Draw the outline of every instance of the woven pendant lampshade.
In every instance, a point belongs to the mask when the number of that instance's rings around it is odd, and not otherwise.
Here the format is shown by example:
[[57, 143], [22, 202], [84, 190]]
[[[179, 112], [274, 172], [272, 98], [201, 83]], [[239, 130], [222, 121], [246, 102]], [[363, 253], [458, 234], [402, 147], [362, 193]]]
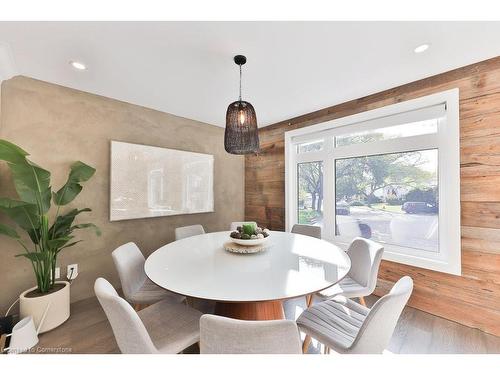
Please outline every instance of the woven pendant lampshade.
[[225, 139], [224, 140], [225, 149], [228, 153], [241, 155], [242, 154], [249, 154], [258, 152], [260, 147], [258, 134], [257, 121], [255, 110], [251, 104], [241, 99], [241, 66], [246, 63], [246, 56], [238, 55], [233, 58], [235, 62], [240, 68], [240, 93], [239, 100], [232, 103], [228, 106], [226, 117]]

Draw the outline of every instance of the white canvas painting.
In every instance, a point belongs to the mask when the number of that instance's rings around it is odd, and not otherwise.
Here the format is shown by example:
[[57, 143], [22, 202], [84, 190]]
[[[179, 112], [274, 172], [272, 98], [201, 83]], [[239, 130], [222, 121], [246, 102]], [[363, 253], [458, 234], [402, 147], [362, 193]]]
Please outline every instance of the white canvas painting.
[[151, 146], [111, 141], [111, 174], [110, 217], [111, 221], [151, 217], [210, 212], [214, 210], [213, 186], [214, 162], [213, 155], [183, 151]]

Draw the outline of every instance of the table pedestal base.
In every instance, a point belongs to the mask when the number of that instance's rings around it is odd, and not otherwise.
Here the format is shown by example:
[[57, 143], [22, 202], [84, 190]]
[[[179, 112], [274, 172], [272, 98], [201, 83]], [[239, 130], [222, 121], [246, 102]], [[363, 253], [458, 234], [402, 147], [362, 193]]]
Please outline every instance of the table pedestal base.
[[285, 318], [282, 303], [281, 301], [267, 301], [263, 302], [232, 303], [216, 302], [215, 314], [236, 319], [247, 320], [281, 320]]

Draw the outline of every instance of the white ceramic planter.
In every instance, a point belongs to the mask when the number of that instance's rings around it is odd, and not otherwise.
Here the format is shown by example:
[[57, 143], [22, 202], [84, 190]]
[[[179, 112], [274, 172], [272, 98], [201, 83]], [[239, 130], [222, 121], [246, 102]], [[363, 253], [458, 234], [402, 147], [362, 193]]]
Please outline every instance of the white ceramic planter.
[[42, 296], [30, 298], [26, 298], [26, 294], [36, 289], [38, 287], [34, 287], [27, 290], [20, 295], [20, 318], [22, 319], [28, 316], [32, 316], [36, 327], [38, 328], [45, 312], [47, 309], [47, 313], [39, 330], [40, 333], [48, 331], [60, 325], [68, 319], [70, 315], [70, 286], [69, 282], [63, 281], [59, 281], [55, 284], [66, 284], [63, 288], [53, 293]]

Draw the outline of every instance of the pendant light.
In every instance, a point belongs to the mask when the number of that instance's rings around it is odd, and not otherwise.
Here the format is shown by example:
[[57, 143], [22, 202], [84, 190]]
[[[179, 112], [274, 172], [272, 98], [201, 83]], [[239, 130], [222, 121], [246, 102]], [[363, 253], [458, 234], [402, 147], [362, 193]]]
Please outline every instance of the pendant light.
[[224, 143], [225, 149], [228, 153], [241, 155], [242, 154], [249, 154], [258, 152], [260, 148], [259, 141], [256, 114], [252, 105], [248, 102], [242, 100], [241, 89], [242, 65], [246, 64], [246, 57], [242, 55], [238, 55], [234, 57], [234, 61], [239, 67], [240, 71], [239, 94], [239, 100], [232, 103], [228, 106], [226, 117], [226, 123]]

